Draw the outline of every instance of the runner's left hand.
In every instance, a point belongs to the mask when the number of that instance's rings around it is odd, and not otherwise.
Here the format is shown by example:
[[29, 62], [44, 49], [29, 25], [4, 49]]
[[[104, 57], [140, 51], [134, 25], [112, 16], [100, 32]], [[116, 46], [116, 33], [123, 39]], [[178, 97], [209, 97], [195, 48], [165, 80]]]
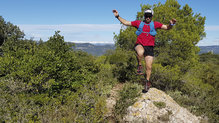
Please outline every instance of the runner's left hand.
[[176, 19], [174, 17], [171, 21], [170, 19], [170, 24], [175, 24], [176, 23]]

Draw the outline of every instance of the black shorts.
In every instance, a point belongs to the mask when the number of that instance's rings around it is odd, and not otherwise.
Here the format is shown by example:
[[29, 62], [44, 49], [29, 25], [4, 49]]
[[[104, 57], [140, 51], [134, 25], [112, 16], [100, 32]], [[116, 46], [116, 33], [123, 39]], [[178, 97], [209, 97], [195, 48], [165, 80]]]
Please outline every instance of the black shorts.
[[[144, 56], [154, 56], [154, 46], [144, 46], [142, 45], [142, 46], [144, 49]], [[138, 45], [140, 45], [142, 44], [136, 44], [134, 48]]]

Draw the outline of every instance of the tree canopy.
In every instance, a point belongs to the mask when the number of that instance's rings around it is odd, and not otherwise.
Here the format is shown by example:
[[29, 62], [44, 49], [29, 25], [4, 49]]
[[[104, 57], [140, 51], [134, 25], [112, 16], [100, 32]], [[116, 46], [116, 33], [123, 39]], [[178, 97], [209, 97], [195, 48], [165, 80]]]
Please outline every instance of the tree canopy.
[[10, 38], [17, 39], [15, 40], [20, 39], [24, 37], [24, 33], [20, 30], [18, 26], [11, 24], [13, 23], [8, 22], [7, 23], [1, 15], [0, 18], [0, 46], [6, 41]]

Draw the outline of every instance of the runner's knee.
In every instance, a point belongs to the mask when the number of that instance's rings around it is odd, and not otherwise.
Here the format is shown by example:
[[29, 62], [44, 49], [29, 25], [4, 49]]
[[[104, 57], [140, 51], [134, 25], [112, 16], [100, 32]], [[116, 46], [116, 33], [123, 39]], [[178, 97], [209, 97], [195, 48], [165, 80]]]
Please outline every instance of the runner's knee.
[[142, 45], [137, 45], [136, 47], [135, 45], [135, 50], [138, 56], [143, 57], [144, 55], [144, 49]]
[[143, 57], [144, 55], [144, 50], [139, 50], [141, 51], [137, 51], [138, 56]]

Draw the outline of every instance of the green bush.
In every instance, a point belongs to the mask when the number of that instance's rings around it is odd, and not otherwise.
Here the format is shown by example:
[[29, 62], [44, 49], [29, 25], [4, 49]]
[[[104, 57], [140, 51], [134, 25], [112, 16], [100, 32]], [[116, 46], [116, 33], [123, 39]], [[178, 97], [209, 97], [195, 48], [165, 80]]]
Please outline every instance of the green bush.
[[[93, 78], [93, 74], [99, 72], [98, 68], [99, 67], [95, 65], [93, 56], [87, 55], [89, 54], [79, 52], [75, 52], [64, 42], [64, 38], [57, 33], [46, 42], [36, 45], [36, 43], [31, 44], [31, 41], [24, 42], [22, 46], [11, 47], [17, 50], [13, 51], [9, 51], [10, 48], [4, 48], [4, 57], [1, 58], [0, 76], [5, 78], [12, 77], [21, 81], [27, 84], [30, 92], [37, 93], [59, 93], [60, 90], [65, 89], [69, 89], [75, 91], [82, 85], [80, 84], [88, 82]], [[27, 44], [30, 47], [23, 46]]]
[[218, 120], [218, 114], [217, 116], [218, 110], [218, 105], [216, 104], [219, 100], [215, 97], [219, 97], [215, 80], [218, 80], [213, 76], [217, 75], [216, 72], [210, 72], [212, 71], [216, 71], [210, 67], [206, 64], [200, 63], [188, 69], [186, 73], [183, 71], [177, 66], [172, 67], [168, 66], [163, 66], [156, 61], [153, 65], [152, 76], [151, 78], [153, 86], [160, 89], [167, 91], [169, 95], [175, 99], [179, 104], [188, 109], [193, 113], [199, 116], [203, 115], [208, 117], [210, 122], [217, 122]]
[[100, 69], [98, 73], [97, 74], [97, 81], [98, 81], [103, 84], [105, 85], [103, 85], [105, 89], [102, 90], [102, 94], [106, 94], [106, 95], [110, 93], [111, 87], [112, 89], [114, 85], [118, 83], [116, 78], [114, 76], [113, 72], [112, 72], [114, 68], [114, 66], [106, 62], [106, 59], [107, 57], [103, 55], [104, 56], [100, 56], [96, 58], [95, 63], [98, 67], [99, 65], [99, 69]]
[[131, 81], [135, 81], [136, 75], [136, 64], [137, 62], [135, 54], [133, 51], [128, 51], [118, 48], [115, 51], [109, 54], [107, 54], [107, 59], [106, 59], [110, 64], [115, 65], [113, 69], [114, 78], [115, 76], [120, 82]]
[[167, 91], [168, 90], [174, 90], [178, 88], [181, 88], [182, 83], [180, 79], [181, 75], [180, 68], [177, 66], [172, 67], [168, 66], [163, 67], [161, 64], [154, 63], [152, 67], [152, 72], [151, 77], [152, 85], [157, 88], [163, 90]]
[[187, 73], [182, 76], [181, 80], [183, 83], [181, 87], [182, 88], [176, 88], [179, 90], [173, 91], [175, 90], [170, 90], [170, 92], [168, 92], [170, 95], [172, 97], [181, 105], [185, 107], [198, 116], [203, 115], [208, 117], [210, 122], [217, 122], [219, 119], [217, 112], [219, 111], [218, 106], [219, 99], [215, 98], [219, 96], [218, 90], [208, 83], [205, 83], [203, 77], [201, 76], [206, 76], [205, 69], [206, 71], [205, 67], [200, 64], [195, 67], [191, 68], [190, 69]]
[[202, 70], [203, 72], [201, 76], [200, 77], [202, 78], [203, 82], [211, 84], [211, 85], [217, 89], [219, 88], [219, 82], [218, 84], [219, 78], [219, 55], [217, 54], [205, 53], [207, 54], [201, 54], [200, 57], [200, 61], [202, 64]]
[[2, 107], [0, 109], [0, 122], [18, 122], [16, 121], [25, 122], [101, 122], [106, 111], [105, 100], [113, 84], [115, 84], [116, 79], [113, 78], [112, 69], [111, 65], [109, 64], [98, 63], [95, 57], [87, 54], [87, 53], [79, 51], [74, 51], [70, 48], [71, 46], [64, 42], [64, 38], [57, 32], [46, 42], [36, 42], [28, 40], [19, 40], [13, 45], [7, 45], [10, 41], [6, 42], [3, 48], [3, 54], [0, 58], [1, 65], [0, 68], [0, 81], [1, 79], [0, 88], [0, 99]]
[[166, 107], [166, 103], [164, 102], [159, 102], [156, 101], [152, 103], [158, 108], [161, 109]]
[[103, 115], [106, 111], [105, 102], [107, 96], [102, 94], [102, 89], [104, 89], [103, 85], [99, 84], [93, 85], [94, 83], [87, 85], [80, 89], [76, 93], [66, 90], [62, 90], [62, 92], [58, 95], [51, 97], [47, 94], [29, 94], [23, 93], [25, 90], [25, 86], [20, 82], [13, 79], [1, 81], [0, 92], [0, 105], [1, 103], [0, 112], [0, 121], [3, 122], [18, 122], [16, 121], [25, 122], [82, 122], [99, 122], [103, 120]]

